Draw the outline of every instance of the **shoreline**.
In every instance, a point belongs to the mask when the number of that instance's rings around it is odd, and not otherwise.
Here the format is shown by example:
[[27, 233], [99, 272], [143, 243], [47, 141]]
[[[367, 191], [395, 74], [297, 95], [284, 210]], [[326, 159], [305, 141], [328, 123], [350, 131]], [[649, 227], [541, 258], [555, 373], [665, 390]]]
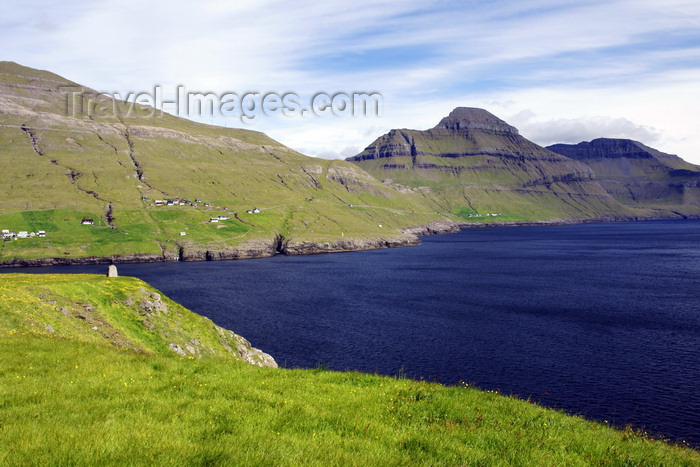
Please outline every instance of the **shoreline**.
[[61, 266], [125, 264], [169, 262], [219, 261], [264, 258], [278, 255], [295, 256], [360, 251], [421, 245], [420, 237], [457, 232], [468, 229], [482, 228], [567, 225], [595, 223], [630, 222], [700, 219], [700, 215], [696, 216], [679, 216], [677, 217], [615, 217], [583, 218], [562, 218], [532, 221], [454, 222], [436, 221], [430, 224], [400, 229], [401, 236], [372, 238], [352, 238], [329, 241], [309, 241], [291, 242], [279, 235], [269, 239], [256, 239], [242, 245], [216, 250], [180, 248], [177, 255], [137, 254], [115, 255], [102, 257], [64, 258], [58, 257], [27, 259], [18, 258], [0, 261], [0, 268], [15, 268]]

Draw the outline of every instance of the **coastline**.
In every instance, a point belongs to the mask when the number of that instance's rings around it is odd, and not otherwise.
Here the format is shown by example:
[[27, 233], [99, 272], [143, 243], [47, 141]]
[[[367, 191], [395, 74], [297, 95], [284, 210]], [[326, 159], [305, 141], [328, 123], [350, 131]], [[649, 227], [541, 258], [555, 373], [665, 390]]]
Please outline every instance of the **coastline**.
[[397, 236], [372, 238], [352, 238], [329, 241], [290, 241], [279, 235], [269, 239], [256, 239], [242, 245], [216, 250], [189, 248], [180, 248], [178, 254], [132, 254], [97, 257], [67, 258], [55, 257], [28, 259], [18, 258], [0, 261], [0, 268], [13, 268], [82, 265], [130, 264], [164, 262], [218, 261], [262, 258], [274, 256], [278, 254], [293, 256], [360, 251], [421, 245], [420, 237], [424, 236], [458, 232], [465, 229], [480, 228], [531, 226], [570, 225], [589, 223], [624, 222], [699, 219], [700, 216], [678, 214], [677, 217], [664, 216], [652, 217], [622, 217], [610, 216], [594, 218], [561, 218], [531, 221], [456, 222], [450, 221], [436, 221], [429, 224], [400, 229], [401, 235]]

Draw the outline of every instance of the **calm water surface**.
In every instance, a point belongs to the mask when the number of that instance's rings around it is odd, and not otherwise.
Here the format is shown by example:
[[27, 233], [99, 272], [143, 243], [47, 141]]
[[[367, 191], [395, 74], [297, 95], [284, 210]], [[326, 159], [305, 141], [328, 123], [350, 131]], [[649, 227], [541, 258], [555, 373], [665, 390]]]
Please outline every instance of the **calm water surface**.
[[[621, 425], [630, 424], [700, 445], [700, 220], [564, 226], [472, 229], [455, 234], [427, 237], [420, 247], [301, 257], [278, 257], [245, 261], [119, 265], [119, 274], [140, 277], [185, 306], [246, 337], [252, 344], [273, 355], [282, 367], [314, 367], [321, 364], [333, 369], [399, 374], [451, 384], [461, 381], [539, 401], [544, 404]], [[37, 272], [106, 272], [106, 266], [30, 269]]]

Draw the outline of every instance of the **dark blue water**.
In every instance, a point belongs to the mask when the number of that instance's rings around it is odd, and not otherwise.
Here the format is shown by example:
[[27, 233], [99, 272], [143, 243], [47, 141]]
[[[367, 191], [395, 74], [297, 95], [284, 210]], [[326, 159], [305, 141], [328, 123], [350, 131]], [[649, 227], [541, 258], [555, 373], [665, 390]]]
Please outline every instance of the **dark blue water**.
[[[461, 381], [531, 399], [551, 406], [620, 425], [631, 424], [671, 438], [700, 445], [700, 220], [563, 226], [472, 229], [455, 234], [427, 237], [420, 247], [301, 257], [278, 257], [245, 261], [119, 265], [120, 274], [140, 277], [189, 308], [242, 335], [287, 367], [326, 367], [414, 377], [451, 384]], [[33, 269], [39, 272], [106, 272], [103, 266]]]

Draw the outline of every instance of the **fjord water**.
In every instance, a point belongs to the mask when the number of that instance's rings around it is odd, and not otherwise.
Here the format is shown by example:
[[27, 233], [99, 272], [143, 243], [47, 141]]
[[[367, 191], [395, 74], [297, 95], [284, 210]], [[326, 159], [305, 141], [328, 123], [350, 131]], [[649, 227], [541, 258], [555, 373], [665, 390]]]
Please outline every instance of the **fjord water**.
[[[248, 338], [253, 345], [273, 355], [281, 366], [349, 369], [420, 378], [452, 385], [462, 381], [490, 390], [497, 390], [622, 426], [628, 423], [677, 440], [700, 444], [700, 221], [656, 221], [650, 222], [468, 229], [455, 234], [426, 237], [420, 247], [301, 257], [278, 257], [245, 261], [119, 265], [120, 274], [141, 277], [187, 307]], [[106, 272], [103, 267], [40, 268], [37, 272]]]

